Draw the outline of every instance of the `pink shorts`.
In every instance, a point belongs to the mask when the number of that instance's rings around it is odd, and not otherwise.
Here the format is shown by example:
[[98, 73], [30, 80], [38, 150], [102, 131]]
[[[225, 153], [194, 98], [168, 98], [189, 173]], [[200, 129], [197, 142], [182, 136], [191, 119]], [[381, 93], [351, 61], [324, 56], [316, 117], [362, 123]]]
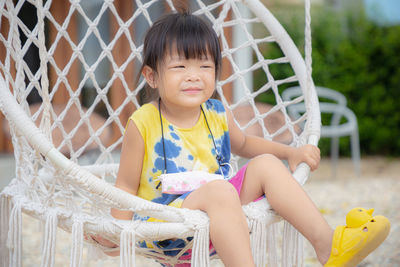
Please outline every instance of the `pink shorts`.
[[[247, 169], [248, 163], [246, 163], [236, 174], [236, 175], [232, 177], [229, 181], [235, 188], [237, 191], [240, 196], [242, 186], [244, 179], [245, 173]], [[256, 201], [261, 200], [264, 196], [262, 196], [255, 200]]]
[[248, 163], [246, 163], [229, 181], [235, 188], [238, 193], [239, 196], [242, 188], [243, 180], [244, 182], [245, 173], [247, 169]]

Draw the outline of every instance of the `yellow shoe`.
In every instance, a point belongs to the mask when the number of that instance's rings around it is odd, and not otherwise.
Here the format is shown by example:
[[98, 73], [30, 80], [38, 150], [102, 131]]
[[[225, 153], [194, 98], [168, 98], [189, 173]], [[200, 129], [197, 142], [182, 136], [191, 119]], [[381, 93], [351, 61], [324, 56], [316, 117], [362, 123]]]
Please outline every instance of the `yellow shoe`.
[[385, 216], [372, 216], [373, 210], [366, 210], [362, 208], [354, 208], [346, 215], [346, 226], [338, 226], [335, 230], [333, 238], [331, 254], [330, 257], [324, 267], [350, 267], [355, 266], [365, 258], [370, 253], [380, 245], [386, 238], [390, 230], [390, 222]]

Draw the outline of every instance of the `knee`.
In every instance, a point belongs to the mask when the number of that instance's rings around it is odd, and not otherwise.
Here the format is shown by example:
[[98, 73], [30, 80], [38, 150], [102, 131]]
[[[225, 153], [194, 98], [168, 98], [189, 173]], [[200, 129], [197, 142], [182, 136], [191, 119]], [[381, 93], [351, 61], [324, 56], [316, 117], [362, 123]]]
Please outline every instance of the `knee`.
[[231, 205], [235, 203], [239, 203], [240, 205], [240, 201], [239, 196], [235, 188], [232, 184], [227, 181], [223, 180], [216, 180], [218, 181], [213, 181], [205, 185], [207, 202], [214, 206], [217, 205]]
[[257, 167], [262, 169], [265, 168], [269, 168], [272, 166], [283, 165], [282, 161], [275, 156], [271, 154], [262, 154], [252, 159], [249, 164], [257, 166]]
[[269, 154], [264, 154], [256, 157], [251, 160], [246, 171], [246, 175], [249, 175], [255, 178], [261, 179], [261, 181], [263, 181], [267, 178], [275, 179], [279, 177], [276, 177], [277, 171], [280, 171], [286, 169], [285, 165], [283, 163], [280, 159], [273, 155]]

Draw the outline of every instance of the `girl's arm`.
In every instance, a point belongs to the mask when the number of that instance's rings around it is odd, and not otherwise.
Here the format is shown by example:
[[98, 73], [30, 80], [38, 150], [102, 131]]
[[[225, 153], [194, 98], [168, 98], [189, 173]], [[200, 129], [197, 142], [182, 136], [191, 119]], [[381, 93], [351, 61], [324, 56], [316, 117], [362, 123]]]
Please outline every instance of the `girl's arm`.
[[317, 146], [307, 145], [297, 148], [280, 143], [272, 141], [256, 136], [245, 134], [236, 124], [233, 119], [232, 113], [226, 108], [225, 108], [227, 115], [231, 143], [232, 153], [247, 158], [252, 158], [262, 154], [271, 154], [282, 160], [287, 160], [291, 171], [294, 171], [298, 164], [305, 162], [310, 166], [311, 170], [315, 170], [318, 166], [320, 159], [320, 152]]
[[[131, 194], [136, 195], [139, 185], [142, 168], [144, 153], [144, 142], [142, 137], [138, 129], [132, 120], [128, 125], [124, 134], [120, 159], [120, 163], [116, 181], [115, 186]], [[112, 209], [111, 212], [112, 216], [118, 219], [128, 220], [132, 220], [133, 213], [129, 211], [124, 211], [116, 209]]]
[[[115, 186], [136, 196], [139, 185], [142, 168], [142, 165], [144, 153], [144, 142], [142, 137], [134, 122], [130, 121], [124, 134], [121, 154], [120, 159], [120, 163]], [[131, 220], [133, 215], [132, 211], [126, 211], [113, 208], [111, 211], [112, 217], [123, 220]], [[99, 235], [90, 236], [97, 242], [104, 246], [113, 248], [119, 246]], [[120, 252], [118, 251], [114, 251], [112, 252], [106, 252], [107, 255], [112, 256], [118, 256]]]

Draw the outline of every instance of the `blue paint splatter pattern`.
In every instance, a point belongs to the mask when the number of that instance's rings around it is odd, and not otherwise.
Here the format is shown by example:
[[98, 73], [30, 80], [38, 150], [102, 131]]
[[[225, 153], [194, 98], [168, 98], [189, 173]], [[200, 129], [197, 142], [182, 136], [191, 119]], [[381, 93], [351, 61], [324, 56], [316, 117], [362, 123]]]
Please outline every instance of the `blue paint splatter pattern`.
[[[203, 114], [192, 128], [181, 128], [174, 125], [163, 117], [163, 124], [165, 143], [166, 160], [164, 159], [163, 144], [161, 136], [161, 129], [158, 109], [153, 104], [149, 103], [144, 105], [132, 114], [129, 120], [134, 122], [143, 138], [145, 145], [145, 153], [138, 192], [138, 196], [157, 203], [179, 207], [188, 194], [178, 195], [162, 194], [161, 187], [157, 188], [159, 181], [158, 177], [165, 171], [165, 161], [167, 166], [167, 173], [173, 173], [198, 170], [206, 171], [212, 173], [220, 173], [219, 166], [215, 158], [216, 153], [211, 136], [207, 127]], [[231, 154], [228, 127], [225, 109], [223, 105], [219, 100], [209, 99], [202, 106], [216, 143], [218, 152], [222, 157], [222, 163], [229, 163]], [[224, 165], [222, 170], [226, 175], [229, 171], [227, 165]]]

